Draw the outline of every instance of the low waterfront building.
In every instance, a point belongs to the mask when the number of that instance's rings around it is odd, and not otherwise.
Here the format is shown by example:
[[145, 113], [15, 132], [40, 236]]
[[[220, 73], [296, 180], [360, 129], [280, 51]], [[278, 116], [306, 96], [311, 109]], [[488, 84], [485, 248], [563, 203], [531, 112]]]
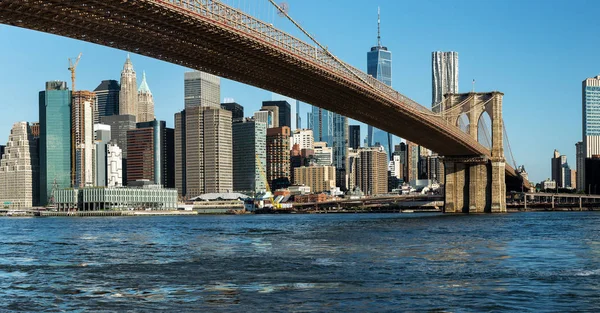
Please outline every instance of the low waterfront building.
[[327, 201], [327, 195], [323, 193], [318, 194], [297, 195], [296, 195], [293, 200], [297, 203], [314, 203], [323, 202]]
[[145, 185], [140, 188], [111, 188], [95, 187], [79, 189], [63, 189], [55, 191], [55, 199], [54, 203], [59, 211], [80, 210], [86, 211], [107, 210], [143, 210], [147, 209], [156, 210], [176, 210], [178, 197], [176, 189], [166, 189], [156, 185]]

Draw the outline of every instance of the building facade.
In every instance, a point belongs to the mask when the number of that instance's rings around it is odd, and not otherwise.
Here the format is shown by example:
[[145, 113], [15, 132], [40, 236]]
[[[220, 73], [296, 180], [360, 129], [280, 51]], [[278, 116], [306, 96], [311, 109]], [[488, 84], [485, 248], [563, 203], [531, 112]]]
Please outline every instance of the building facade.
[[286, 126], [267, 129], [266, 142], [266, 159], [267, 169], [266, 173], [268, 182], [272, 190], [280, 188], [284, 188], [290, 185], [290, 138], [291, 134], [290, 127]]
[[333, 152], [332, 148], [328, 146], [326, 142], [315, 142], [313, 143], [314, 151], [314, 162], [316, 165], [323, 166], [333, 166]]
[[152, 93], [147, 83], [145, 71], [143, 75], [142, 81], [138, 90], [138, 99], [137, 122], [149, 122], [154, 121], [155, 117], [154, 112], [154, 102]]
[[275, 101], [262, 101], [262, 108], [265, 109], [270, 110], [273, 108], [277, 108], [277, 113], [275, 119], [277, 120], [277, 124], [273, 127], [282, 127], [286, 126], [290, 128], [292, 127], [291, 122], [291, 104], [284, 100], [277, 100]]
[[349, 139], [348, 118], [334, 112], [333, 117], [333, 138], [332, 142], [333, 164], [336, 169], [336, 178], [337, 180], [336, 185], [342, 189], [340, 190], [348, 190], [346, 173], [347, 165], [347, 158], [349, 146]]
[[382, 147], [373, 147], [371, 148], [362, 148], [358, 150], [358, 161], [355, 181], [357, 186], [363, 191], [365, 195], [376, 195], [388, 193], [388, 159], [387, 155]]
[[294, 168], [294, 185], [302, 185], [309, 186], [312, 193], [318, 193], [328, 191], [336, 187], [335, 167], [331, 166], [306, 166], [302, 167]]
[[115, 210], [177, 210], [177, 191], [173, 189], [167, 189], [154, 185], [149, 185], [138, 188], [94, 188], [72, 189], [64, 189], [56, 191], [56, 206], [59, 211], [79, 210], [84, 211]]
[[95, 186], [106, 187], [108, 182], [107, 177], [107, 170], [108, 166], [107, 162], [108, 150], [107, 146], [111, 140], [111, 131], [109, 125], [101, 124], [95, 124], [94, 127], [95, 149], [95, 167], [94, 172], [95, 182]]
[[298, 144], [300, 150], [303, 149], [313, 149], [314, 140], [313, 131], [314, 130], [308, 129], [298, 129], [294, 131], [290, 140], [290, 144], [293, 149], [294, 144]]
[[600, 75], [592, 78], [588, 78], [582, 82], [582, 110], [583, 114], [582, 119], [582, 126], [583, 124], [582, 134], [586, 158], [590, 158], [594, 155], [600, 155]]
[[137, 123], [137, 128], [133, 130], [128, 130], [128, 156], [127, 177], [129, 181], [144, 180], [152, 181], [155, 185], [160, 185], [166, 188], [175, 188], [175, 183], [174, 172], [175, 172], [174, 149], [174, 130], [166, 127], [166, 121], [154, 121]]
[[114, 115], [102, 118], [103, 124], [109, 125], [111, 129], [111, 137], [115, 144], [121, 149], [122, 159], [123, 180], [123, 184], [127, 183], [128, 179], [126, 175], [127, 163], [127, 132], [132, 129], [136, 129], [136, 117], [132, 115]]
[[585, 176], [585, 180], [586, 186], [582, 189], [584, 189], [586, 194], [593, 194], [597, 195], [600, 194], [600, 155], [593, 155], [589, 158], [586, 158], [585, 163], [585, 170], [586, 168]]
[[94, 92], [86, 91], [76, 91], [72, 93], [71, 120], [71, 151], [71, 176], [71, 185], [76, 188], [80, 188], [95, 185], [95, 167], [94, 163], [95, 155], [94, 128], [94, 117], [96, 109], [96, 96]]
[[11, 208], [28, 208], [38, 204], [39, 200], [39, 169], [38, 150], [29, 125], [25, 122], [20, 122], [13, 125], [4, 153], [0, 154], [0, 207]]
[[267, 128], [273, 128], [275, 124], [274, 114], [272, 111], [266, 110], [261, 110], [263, 111], [259, 111], [255, 112], [253, 116], [255, 121], [265, 123], [267, 126]]
[[138, 108], [138, 92], [136, 74], [133, 68], [133, 65], [129, 56], [128, 55], [121, 74], [120, 86], [119, 99], [119, 115], [131, 115], [137, 118]]
[[107, 165], [107, 187], [119, 187], [123, 186], [124, 179], [123, 168], [122, 153], [122, 149], [117, 145], [113, 141], [107, 145], [107, 157], [106, 161]]
[[266, 135], [267, 129], [265, 123], [255, 121], [251, 119], [247, 119], [232, 124], [233, 154], [233, 191], [238, 192], [257, 193], [266, 190], [266, 184], [267, 178], [264, 170], [266, 167]]
[[221, 108], [225, 110], [230, 111], [232, 114], [232, 120], [233, 122], [242, 121], [244, 117], [244, 110], [243, 106], [235, 102], [227, 102], [225, 103], [221, 103]]
[[198, 71], [184, 73], [184, 92], [185, 110], [191, 107], [202, 106], [220, 108], [220, 78], [214, 75]]
[[119, 83], [115, 80], [104, 80], [95, 88], [94, 93], [96, 94], [98, 114], [101, 121], [103, 117], [119, 114], [119, 99], [120, 87]]
[[585, 172], [584, 168], [585, 164], [585, 152], [584, 145], [582, 141], [580, 141], [575, 144], [576, 150], [576, 182], [577, 190], [580, 191], [585, 189], [585, 181], [584, 183], [585, 176]]
[[436, 51], [432, 53], [432, 111], [437, 112], [444, 111], [441, 107], [443, 98], [446, 93], [458, 93], [458, 53], [453, 51], [447, 52]]
[[66, 82], [56, 81], [46, 82], [46, 89], [39, 94], [40, 135], [40, 204], [45, 205], [52, 201], [53, 190], [71, 187], [71, 97], [71, 93], [66, 86]]
[[349, 148], [355, 149], [355, 150], [361, 147], [361, 142], [360, 125], [350, 125], [349, 128]]
[[204, 111], [204, 158], [205, 182], [205, 193], [210, 193], [231, 192], [233, 189], [233, 180], [232, 141], [232, 123], [231, 112], [220, 108], [220, 106], [216, 108], [206, 108]]

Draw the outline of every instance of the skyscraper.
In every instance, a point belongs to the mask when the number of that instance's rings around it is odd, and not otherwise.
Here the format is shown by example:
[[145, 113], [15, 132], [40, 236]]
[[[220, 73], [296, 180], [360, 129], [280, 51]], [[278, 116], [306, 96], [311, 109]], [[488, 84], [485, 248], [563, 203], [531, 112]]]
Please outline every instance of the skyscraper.
[[39, 193], [39, 183], [36, 179], [38, 172], [38, 159], [37, 148], [29, 127], [28, 123], [24, 122], [20, 122], [13, 125], [9, 139], [4, 152], [0, 157], [0, 202], [11, 208], [27, 208], [37, 204]]
[[152, 120], [154, 121], [137, 123], [136, 129], [129, 130], [127, 133], [128, 146], [127, 177], [129, 181], [142, 180], [146, 179], [151, 181], [166, 188], [175, 188], [174, 171], [174, 130], [166, 127], [166, 122], [162, 121]]
[[128, 179], [126, 175], [127, 163], [127, 130], [135, 129], [136, 125], [136, 117], [132, 115], [113, 115], [111, 116], [107, 116], [102, 119], [103, 124], [109, 125], [111, 129], [111, 135], [112, 139], [117, 146], [121, 149], [122, 165], [121, 164], [123, 179], [123, 184], [127, 183]]
[[[204, 163], [204, 167], [205, 173], [204, 178], [205, 192], [210, 193], [233, 192], [232, 151], [232, 121], [231, 112], [220, 108], [220, 106], [215, 108], [213, 107], [205, 108], [203, 113], [204, 117], [203, 125]], [[188, 156], [188, 163], [190, 159]]]
[[347, 166], [347, 159], [349, 144], [348, 118], [336, 113], [333, 113], [333, 138], [332, 142], [333, 158], [333, 164], [336, 169], [336, 185], [343, 190], [347, 190], [346, 172]]
[[76, 91], [72, 93], [71, 120], [71, 147], [72, 151], [71, 156], [71, 174], [72, 176], [71, 185], [76, 188], [81, 188], [95, 185], [95, 170], [94, 161], [95, 157], [94, 126], [94, 115], [96, 100], [96, 96], [94, 92], [86, 91]]
[[220, 80], [218, 76], [198, 71], [184, 73], [184, 93], [185, 109], [196, 106], [220, 107]]
[[266, 190], [266, 179], [260, 171], [266, 168], [266, 133], [267, 129], [265, 123], [255, 121], [252, 119], [247, 119], [232, 124], [233, 152], [233, 191], [240, 192], [248, 192], [255, 193]]
[[321, 108], [312, 105], [312, 114], [311, 112], [312, 122], [310, 123], [310, 127], [313, 131], [314, 140], [318, 142], [325, 142], [331, 147], [333, 144], [334, 124], [333, 113]]
[[134, 115], [137, 119], [138, 109], [138, 98], [136, 74], [133, 68], [133, 64], [132, 63], [129, 55], [128, 55], [122, 71], [121, 76], [119, 99], [119, 115]]
[[290, 172], [290, 127], [285, 126], [281, 127], [267, 129], [266, 142], [266, 149], [267, 179], [272, 190], [289, 186], [291, 177]]
[[350, 125], [349, 128], [349, 148], [355, 149], [355, 150], [359, 148], [361, 146], [360, 129], [360, 125]]
[[298, 100], [296, 100], [296, 129], [302, 129], [302, 126], [300, 114], [300, 101]]
[[582, 119], [582, 135], [586, 158], [590, 158], [594, 155], [600, 155], [600, 75], [592, 78], [588, 78], [582, 82], [582, 110], [583, 114]]
[[152, 93], [147, 83], [146, 76], [145, 72], [143, 72], [142, 82], [138, 90], [138, 101], [137, 118], [137, 122], [150, 122], [155, 120], [154, 112], [154, 102]]
[[580, 141], [575, 144], [576, 148], [576, 182], [577, 190], [585, 190], [585, 181], [584, 183], [585, 176], [585, 172], [584, 168], [585, 164], [585, 153], [584, 146], [582, 141]]
[[419, 161], [420, 157], [419, 152], [419, 146], [407, 140], [406, 145], [406, 181], [410, 183], [418, 179], [419, 169]]
[[445, 93], [458, 93], [458, 53], [453, 51], [447, 52], [436, 51], [432, 53], [432, 112], [439, 112], [444, 109], [440, 107]]
[[111, 140], [111, 130], [109, 125], [101, 124], [94, 124], [95, 150], [95, 186], [107, 186], [107, 167], [108, 145]]
[[567, 188], [571, 187], [571, 172], [570, 168], [568, 164], [566, 155], [560, 155], [559, 151], [554, 149], [554, 153], [551, 164], [552, 170], [552, 178], [556, 183], [558, 188]]
[[[378, 7], [378, 28], [377, 45], [371, 48], [371, 49], [367, 54], [367, 73], [388, 86], [392, 86], [392, 54], [386, 47], [381, 45], [380, 26], [380, 13]], [[378, 130], [374, 129], [373, 126], [369, 125], [367, 138], [368, 146], [372, 146], [375, 144], [374, 137]], [[392, 135], [387, 132], [387, 142], [379, 142], [385, 146], [388, 155], [390, 155], [392, 150]]]
[[357, 186], [367, 195], [373, 195], [384, 194], [388, 192], [388, 158], [382, 147], [374, 147], [370, 148], [362, 148], [358, 150], [357, 168], [355, 181]]
[[58, 81], [46, 82], [46, 90], [39, 92], [40, 138], [40, 204], [45, 206], [53, 195], [53, 190], [63, 188], [67, 188], [71, 187], [71, 93], [67, 87], [66, 82]]
[[277, 119], [279, 124], [275, 127], [281, 127], [286, 126], [292, 128], [291, 121], [291, 104], [284, 100], [278, 100], [276, 101], [263, 101], [262, 106], [263, 108], [272, 107], [278, 107], [278, 115]]
[[235, 122], [242, 121], [244, 117], [244, 110], [243, 106], [235, 102], [227, 102], [225, 103], [221, 103], [221, 108], [228, 111], [232, 112], [232, 121]]
[[115, 80], [103, 80], [94, 91], [96, 95], [97, 100], [97, 104], [98, 114], [101, 119], [106, 116], [116, 115], [119, 114], [119, 99], [120, 87], [119, 83]]
[[230, 192], [233, 188], [232, 157], [232, 112], [222, 109], [219, 102], [220, 92], [219, 80], [216, 76], [200, 72], [190, 72], [185, 74], [185, 95], [186, 109], [175, 115], [175, 184], [180, 196], [194, 197], [204, 193], [219, 192]]

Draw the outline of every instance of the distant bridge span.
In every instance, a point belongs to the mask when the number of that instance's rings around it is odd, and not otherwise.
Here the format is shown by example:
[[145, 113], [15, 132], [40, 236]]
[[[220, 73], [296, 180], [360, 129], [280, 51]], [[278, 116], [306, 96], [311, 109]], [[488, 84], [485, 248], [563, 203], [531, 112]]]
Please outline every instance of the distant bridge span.
[[[215, 0], [1, 0], [0, 5], [0, 23], [59, 35], [128, 51], [203, 71], [285, 95], [369, 124], [426, 147], [444, 156], [491, 156], [491, 151], [453, 125], [429, 110], [361, 71], [335, 58], [328, 52], [285, 33], [264, 22]], [[514, 169], [506, 163], [506, 178], [519, 178]]]

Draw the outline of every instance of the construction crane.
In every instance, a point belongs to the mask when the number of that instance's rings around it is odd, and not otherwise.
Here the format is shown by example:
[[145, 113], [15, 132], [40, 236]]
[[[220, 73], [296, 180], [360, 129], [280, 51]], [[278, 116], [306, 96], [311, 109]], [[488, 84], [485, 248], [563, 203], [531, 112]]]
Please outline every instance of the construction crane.
[[72, 92], [76, 91], [75, 87], [76, 73], [75, 75], [76, 68], [81, 58], [82, 54], [80, 52], [75, 62], [70, 58], [69, 59], [69, 66], [68, 70], [71, 72], [72, 88]]
[[274, 200], [273, 195], [270, 189], [268, 181], [266, 178], [266, 175], [263, 168], [258, 155], [255, 155], [256, 162], [259, 168], [261, 176], [265, 180], [266, 190], [270, 195], [269, 199], [275, 209], [281, 209], [282, 205]]

